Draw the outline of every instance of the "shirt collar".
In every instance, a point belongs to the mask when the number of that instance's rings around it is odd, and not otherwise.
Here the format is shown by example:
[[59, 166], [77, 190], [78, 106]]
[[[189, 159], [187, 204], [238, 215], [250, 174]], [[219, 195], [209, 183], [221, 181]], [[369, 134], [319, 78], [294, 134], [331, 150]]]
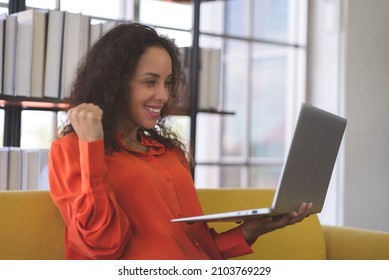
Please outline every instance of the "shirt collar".
[[[165, 146], [154, 139], [148, 136], [142, 134], [141, 137], [141, 144], [144, 146], [149, 147], [149, 149], [148, 154], [155, 155], [159, 155], [163, 154], [166, 150], [166, 148]], [[124, 145], [122, 141], [123, 136], [120, 132], [117, 137], [120, 147], [130, 152], [136, 153], [140, 153], [139, 152], [130, 150]]]

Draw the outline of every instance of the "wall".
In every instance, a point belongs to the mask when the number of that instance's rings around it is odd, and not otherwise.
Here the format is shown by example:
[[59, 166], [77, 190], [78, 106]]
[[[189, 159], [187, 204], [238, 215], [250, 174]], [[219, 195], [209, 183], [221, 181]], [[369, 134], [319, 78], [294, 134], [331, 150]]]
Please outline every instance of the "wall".
[[346, 117], [348, 122], [345, 136], [331, 185], [321, 221], [327, 224], [334, 224], [378, 230], [389, 231], [389, 220], [386, 216], [389, 211], [389, 30], [389, 1], [385, 0], [321, 0], [319, 1], [309, 1], [310, 7], [309, 29], [310, 39], [308, 43], [309, 62], [307, 68], [307, 99], [310, 103]]
[[344, 48], [345, 52], [344, 63], [345, 67], [344, 88], [345, 111], [349, 120], [345, 148], [344, 208], [344, 225], [389, 231], [389, 220], [386, 215], [389, 211], [389, 33], [388, 29], [389, 23], [389, 1], [385, 0], [348, 0], [345, 43]]
[[[340, 61], [339, 53], [340, 43], [340, 1], [328, 1], [322, 0], [316, 1], [309, 1], [308, 35], [307, 53], [308, 57], [307, 62], [307, 93], [306, 98], [307, 102], [330, 112], [344, 116], [341, 103], [339, 86], [340, 80], [340, 71], [339, 67]], [[343, 206], [342, 197], [342, 182], [341, 180], [344, 144], [344, 140], [332, 176], [323, 211], [318, 215], [322, 224], [333, 225], [340, 225], [343, 221], [343, 215], [342, 210]]]

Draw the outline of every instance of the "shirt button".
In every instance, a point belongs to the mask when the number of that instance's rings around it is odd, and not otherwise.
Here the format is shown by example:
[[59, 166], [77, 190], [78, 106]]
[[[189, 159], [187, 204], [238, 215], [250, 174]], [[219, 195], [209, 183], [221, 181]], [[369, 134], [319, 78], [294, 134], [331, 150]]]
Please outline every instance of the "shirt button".
[[166, 181], [170, 182], [172, 179], [169, 175], [166, 175], [165, 177]]
[[201, 244], [197, 241], [195, 241], [194, 244], [196, 247], [199, 247], [200, 245]]

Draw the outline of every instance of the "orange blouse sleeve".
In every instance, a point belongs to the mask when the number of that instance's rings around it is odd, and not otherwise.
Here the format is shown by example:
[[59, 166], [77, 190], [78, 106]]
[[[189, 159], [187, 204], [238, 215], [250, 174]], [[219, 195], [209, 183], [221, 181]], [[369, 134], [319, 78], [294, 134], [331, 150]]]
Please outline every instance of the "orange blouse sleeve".
[[[228, 259], [232, 258], [253, 253], [251, 246], [247, 243], [243, 235], [241, 228], [238, 226], [227, 231], [219, 233], [214, 230], [213, 228], [209, 228], [210, 233], [218, 250], [220, 254], [223, 259]], [[185, 154], [178, 153], [179, 159], [180, 157], [181, 162], [186, 162]], [[189, 165], [185, 165], [188, 172], [190, 173]]]
[[223, 259], [228, 259], [232, 258], [253, 253], [253, 251], [249, 244], [246, 241], [240, 228], [241, 227], [236, 227], [224, 232], [220, 233], [216, 233], [216, 232], [212, 227], [210, 230], [216, 245]]
[[68, 245], [71, 249], [88, 258], [95, 259], [114, 259], [120, 257], [131, 234], [131, 227], [128, 218], [118, 203], [112, 191], [106, 172], [104, 149], [104, 141], [86, 142], [76, 140], [73, 144], [78, 143], [78, 147], [72, 147], [71, 143], [53, 143], [49, 155], [49, 178], [51, 195], [63, 218], [68, 232], [67, 239]]

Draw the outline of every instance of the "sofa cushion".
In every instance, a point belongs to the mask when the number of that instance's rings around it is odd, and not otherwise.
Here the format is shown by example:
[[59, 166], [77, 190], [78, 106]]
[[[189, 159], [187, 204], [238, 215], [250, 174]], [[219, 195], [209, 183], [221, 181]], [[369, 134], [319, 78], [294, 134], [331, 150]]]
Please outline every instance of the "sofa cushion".
[[[300, 223], [277, 230], [259, 237], [253, 247], [254, 253], [252, 254], [240, 257], [237, 259], [269, 259], [273, 260], [282, 259], [293, 259], [297, 260], [302, 259], [327, 259], [326, 252], [325, 241], [322, 228], [318, 219], [317, 215], [312, 215]], [[243, 209], [270, 207], [274, 194], [274, 189], [265, 189], [251, 188], [249, 189], [198, 189], [198, 193], [203, 209], [205, 213], [214, 213], [224, 211], [231, 211]], [[209, 225], [219, 232], [221, 232], [237, 225], [232, 222], [214, 222]]]

